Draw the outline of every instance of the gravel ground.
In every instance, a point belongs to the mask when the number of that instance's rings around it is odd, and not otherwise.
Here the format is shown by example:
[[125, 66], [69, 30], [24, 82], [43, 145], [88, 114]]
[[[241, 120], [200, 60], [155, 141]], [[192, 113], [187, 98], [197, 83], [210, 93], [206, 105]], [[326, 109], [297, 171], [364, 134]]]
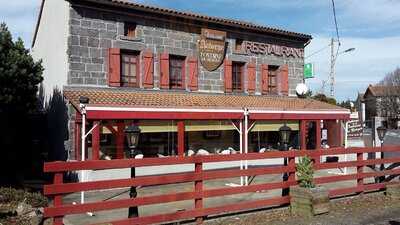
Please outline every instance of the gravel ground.
[[249, 214], [245, 214], [229, 217], [221, 218], [209, 221], [206, 223], [212, 225], [229, 225], [233, 224], [238, 225], [255, 225], [259, 224], [290, 225], [373, 225], [400, 225], [400, 200], [391, 199], [382, 193], [372, 193], [343, 199], [331, 200], [331, 209], [329, 213], [311, 218], [304, 218], [297, 216], [291, 215], [288, 208], [270, 210], [266, 210], [262, 212], [257, 212]]

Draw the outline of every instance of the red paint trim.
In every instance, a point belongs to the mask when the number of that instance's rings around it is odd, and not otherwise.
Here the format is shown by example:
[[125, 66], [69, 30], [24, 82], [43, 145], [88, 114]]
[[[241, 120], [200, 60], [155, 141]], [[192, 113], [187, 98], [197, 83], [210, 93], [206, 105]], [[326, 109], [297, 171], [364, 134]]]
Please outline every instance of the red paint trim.
[[[194, 189], [196, 193], [202, 193], [203, 191], [203, 181], [201, 180], [197, 180], [199, 181], [195, 181], [194, 185]], [[195, 209], [200, 210], [203, 208], [203, 198], [201, 197], [197, 197], [195, 200]], [[198, 173], [202, 173], [203, 168], [202, 165], [204, 164], [200, 163], [196, 163], [195, 166], [195, 172]], [[196, 223], [199, 224], [200, 224], [203, 222], [203, 218], [201, 217], [197, 217], [196, 219]]]
[[93, 124], [93, 126], [97, 126], [93, 129], [92, 134], [92, 158], [93, 160], [97, 160], [99, 159], [100, 149], [100, 127], [101, 129], [100, 121], [94, 121]]
[[300, 149], [305, 150], [307, 149], [306, 142], [306, 133], [307, 133], [306, 129], [306, 125], [307, 121], [305, 120], [301, 120], [300, 123], [300, 142], [301, 144]]
[[[58, 173], [54, 174], [54, 184], [62, 184], [63, 182], [63, 173]], [[53, 203], [55, 207], [63, 205], [62, 204], [62, 197], [61, 195], [57, 195], [55, 196], [54, 197], [54, 203]], [[63, 217], [54, 217], [53, 222], [54, 225], [63, 225]]]
[[74, 138], [74, 142], [75, 160], [80, 161], [81, 159], [81, 126], [82, 124], [75, 121], [75, 127]]
[[88, 111], [87, 114], [88, 119], [167, 119], [171, 120], [188, 119], [208, 120], [223, 119], [243, 119], [243, 113], [214, 112], [153, 112], [144, 112], [112, 111]]
[[124, 157], [124, 142], [125, 136], [124, 132], [125, 126], [124, 122], [121, 122], [121, 121], [117, 123], [117, 128], [116, 145], [116, 158], [119, 159], [123, 159]]
[[321, 120], [330, 119], [340, 119], [345, 120], [349, 119], [349, 115], [347, 114], [301, 114], [287, 113], [289, 114], [281, 113], [250, 113], [249, 118], [253, 120], [310, 120], [323, 119]]
[[179, 121], [177, 122], [178, 136], [178, 156], [184, 156], [185, 142], [185, 125], [184, 121]]

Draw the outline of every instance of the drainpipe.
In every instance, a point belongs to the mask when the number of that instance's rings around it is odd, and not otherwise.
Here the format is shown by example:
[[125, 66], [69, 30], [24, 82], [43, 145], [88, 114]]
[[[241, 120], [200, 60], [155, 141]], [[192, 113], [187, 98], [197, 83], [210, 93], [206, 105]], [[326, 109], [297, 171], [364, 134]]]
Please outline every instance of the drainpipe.
[[[249, 132], [248, 125], [248, 118], [249, 112], [247, 108], [244, 108], [244, 129], [245, 133], [244, 138], [244, 153], [247, 154], [248, 152], [248, 130]], [[244, 169], [247, 170], [248, 168], [248, 160], [245, 160], [244, 165]], [[248, 176], [245, 176], [245, 182], [244, 180], [246, 187], [248, 184]]]

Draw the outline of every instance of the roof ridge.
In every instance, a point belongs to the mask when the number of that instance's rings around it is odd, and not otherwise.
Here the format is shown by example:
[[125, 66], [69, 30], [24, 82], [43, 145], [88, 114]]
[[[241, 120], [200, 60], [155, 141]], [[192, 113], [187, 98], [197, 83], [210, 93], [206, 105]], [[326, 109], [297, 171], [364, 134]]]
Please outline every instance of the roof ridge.
[[210, 20], [217, 23], [229, 23], [232, 25], [237, 25], [242, 26], [248, 28], [259, 29], [265, 32], [274, 32], [278, 34], [285, 35], [294, 36], [306, 39], [312, 39], [311, 35], [298, 32], [290, 31], [270, 26], [262, 25], [252, 22], [236, 19], [227, 18], [215, 16], [210, 16], [205, 14], [188, 11], [182, 11], [174, 9], [152, 5], [139, 3], [126, 0], [84, 0], [86, 1], [99, 3], [110, 4], [116, 4], [120, 6], [127, 6], [145, 9], [146, 10], [150, 10], [158, 12], [168, 13], [182, 16], [186, 16], [206, 20]]

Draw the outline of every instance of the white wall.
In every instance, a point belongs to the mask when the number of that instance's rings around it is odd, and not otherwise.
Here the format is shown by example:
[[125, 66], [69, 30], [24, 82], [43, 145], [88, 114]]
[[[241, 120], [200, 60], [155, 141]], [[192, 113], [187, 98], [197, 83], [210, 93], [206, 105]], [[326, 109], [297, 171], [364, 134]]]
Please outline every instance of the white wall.
[[46, 96], [47, 97], [53, 92], [53, 88], [57, 87], [61, 90], [63, 86], [67, 84], [67, 71], [68, 61], [67, 50], [69, 27], [68, 25], [69, 21], [69, 2], [62, 0], [45, 0], [39, 27], [37, 33], [36, 40], [32, 49], [32, 54], [35, 60], [42, 59], [44, 68], [45, 69], [43, 73], [44, 79], [43, 83], [44, 85]]

